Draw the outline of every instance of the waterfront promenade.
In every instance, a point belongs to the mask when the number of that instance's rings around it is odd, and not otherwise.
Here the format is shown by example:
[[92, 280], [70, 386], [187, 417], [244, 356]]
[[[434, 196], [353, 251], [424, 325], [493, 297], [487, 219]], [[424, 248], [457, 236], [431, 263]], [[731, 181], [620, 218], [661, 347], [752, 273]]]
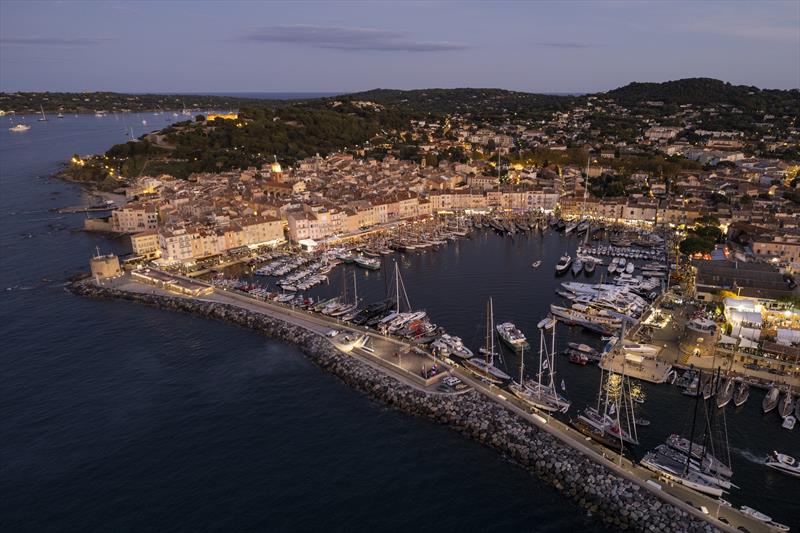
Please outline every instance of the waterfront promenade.
[[[566, 424], [544, 413], [536, 412], [525, 406], [505, 390], [483, 382], [457, 366], [450, 367], [439, 360], [440, 376], [447, 374], [455, 375], [473, 389], [522, 418], [532, 425], [548, 433], [573, 449], [669, 503], [684, 510], [724, 531], [734, 531], [741, 526], [752, 532], [775, 530], [711, 499], [681, 486], [676, 486], [665, 480], [659, 480], [653, 473], [610, 451], [576, 431]], [[359, 348], [349, 349], [346, 342], [331, 340], [333, 345], [374, 368], [416, 389], [429, 394], [440, 394], [437, 379], [426, 380], [421, 377], [422, 368], [429, 368], [435, 362], [431, 355], [416, 351], [409, 343], [345, 324], [333, 319], [305, 311], [217, 289], [211, 294], [197, 298], [197, 300], [230, 305], [281, 320], [324, 336], [333, 328], [342, 332], [336, 337], [349, 336], [352, 340], [366, 334], [370, 339], [372, 348], [369, 352]], [[124, 291], [159, 294], [173, 297], [177, 296], [152, 286], [139, 283], [127, 276], [114, 280], [104, 281], [103, 284]], [[400, 359], [395, 358], [396, 353], [404, 354]], [[724, 519], [728, 524], [718, 521], [716, 517]], [[704, 506], [708, 515], [700, 510]]]

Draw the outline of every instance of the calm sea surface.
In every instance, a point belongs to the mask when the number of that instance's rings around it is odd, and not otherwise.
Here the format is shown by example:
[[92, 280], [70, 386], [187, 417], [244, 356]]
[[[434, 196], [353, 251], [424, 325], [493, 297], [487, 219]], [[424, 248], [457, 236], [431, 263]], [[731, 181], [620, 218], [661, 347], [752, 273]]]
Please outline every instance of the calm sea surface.
[[[84, 215], [58, 215], [50, 209], [86, 202], [79, 187], [46, 177], [74, 153], [96, 153], [126, 139], [125, 130], [133, 126], [135, 135], [166, 125], [166, 117], [143, 114], [114, 117], [72, 116], [42, 124], [27, 118], [32, 130], [20, 135], [8, 133], [9, 118], [0, 118], [0, 330], [3, 339], [0, 363], [0, 519], [4, 531], [193, 531], [211, 529], [281, 531], [371, 531], [377, 529], [443, 531], [599, 531], [598, 526], [556, 492], [491, 451], [433, 423], [388, 410], [317, 369], [295, 349], [238, 327], [123, 302], [94, 301], [73, 296], [62, 287], [65, 277], [85, 267], [95, 248], [125, 252], [125, 244], [79, 231]], [[553, 266], [559, 254], [577, 244], [554, 234], [504, 239], [485, 231], [436, 251], [399, 256], [410, 302], [475, 348], [480, 342], [485, 299], [493, 295], [497, 320], [514, 320], [531, 338], [554, 295]], [[727, 411], [736, 482], [743, 488], [730, 495], [732, 502], [749, 504], [788, 524], [800, 524], [797, 480], [770, 471], [758, 462], [773, 448], [800, 455], [800, 436], [781, 430], [776, 414], [760, 415], [761, 392], [755, 392], [743, 409]], [[643, 409], [653, 425], [640, 432], [645, 450], [672, 432], [687, 430], [692, 402], [669, 386], [644, 386], [649, 397]], [[576, 409], [592, 401], [599, 381], [598, 369], [573, 367], [560, 358], [558, 372]], [[357, 271], [359, 294], [369, 300], [381, 297], [386, 287], [382, 272]], [[576, 339], [598, 345], [598, 338], [562, 327], [558, 344]], [[329, 285], [316, 288], [315, 295], [337, 294], [341, 272], [337, 269]], [[545, 263], [536, 272], [528, 265], [540, 257]], [[514, 373], [519, 360], [507, 356], [506, 363]]]

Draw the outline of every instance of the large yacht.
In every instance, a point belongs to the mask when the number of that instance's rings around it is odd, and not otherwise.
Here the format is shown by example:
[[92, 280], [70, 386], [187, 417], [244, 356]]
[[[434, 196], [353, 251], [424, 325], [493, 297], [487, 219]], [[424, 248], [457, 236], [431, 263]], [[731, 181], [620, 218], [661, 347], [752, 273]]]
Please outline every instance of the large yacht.
[[504, 322], [496, 326], [496, 329], [500, 338], [504, 343], [517, 352], [531, 348], [524, 334], [511, 322]]

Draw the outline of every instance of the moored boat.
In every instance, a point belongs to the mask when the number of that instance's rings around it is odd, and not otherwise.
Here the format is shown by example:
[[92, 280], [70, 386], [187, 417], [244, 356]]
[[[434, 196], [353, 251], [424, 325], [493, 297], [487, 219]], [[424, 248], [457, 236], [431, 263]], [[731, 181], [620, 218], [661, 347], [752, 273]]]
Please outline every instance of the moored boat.
[[768, 413], [776, 408], [779, 400], [780, 390], [776, 386], [772, 386], [767, 393], [762, 401], [762, 409], [764, 413]]
[[739, 509], [742, 513], [756, 520], [763, 522], [768, 523], [772, 521], [771, 517], [752, 508], [747, 506], [743, 506]]
[[734, 394], [735, 388], [735, 383], [732, 377], [729, 377], [725, 382], [721, 388], [717, 395], [716, 403], [718, 408], [724, 408], [732, 399]]
[[511, 322], [504, 322], [496, 326], [497, 333], [502, 341], [509, 347], [518, 352], [530, 348], [530, 346], [524, 334]]
[[744, 404], [747, 400], [749, 396], [749, 390], [750, 388], [748, 383], [744, 381], [740, 382], [733, 399], [734, 405], [738, 407]]
[[791, 391], [787, 391], [782, 399], [778, 405], [778, 412], [782, 419], [784, 419], [791, 415], [794, 408], [794, 404], [793, 397]]
[[565, 273], [568, 269], [572, 261], [572, 257], [566, 254], [561, 256], [558, 262], [555, 267], [556, 274], [560, 274]]

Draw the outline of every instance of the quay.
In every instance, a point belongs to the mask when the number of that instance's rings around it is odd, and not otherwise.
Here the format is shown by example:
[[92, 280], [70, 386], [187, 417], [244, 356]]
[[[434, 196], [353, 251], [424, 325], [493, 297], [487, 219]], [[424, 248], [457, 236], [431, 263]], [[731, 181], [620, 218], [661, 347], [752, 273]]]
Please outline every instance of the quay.
[[[660, 531], [736, 531], [740, 526], [751, 532], [766, 532], [774, 529], [712, 499], [659, 478], [651, 472], [610, 451], [558, 420], [525, 406], [505, 390], [484, 382], [461, 368], [443, 361], [405, 341], [286, 305], [261, 300], [213, 287], [195, 279], [191, 283], [208, 287], [201, 295], [180, 294], [134, 279], [130, 274], [98, 281], [85, 280], [72, 286], [76, 293], [92, 296], [130, 299], [161, 306], [164, 301], [182, 310], [204, 309], [204, 314], [225, 320], [227, 315], [209, 315], [209, 308], [234, 309], [247, 314], [246, 326], [259, 316], [276, 324], [267, 334], [292, 342], [293, 338], [286, 333], [287, 328], [296, 328], [313, 338], [311, 351], [323, 351], [345, 361], [357, 361], [381, 377], [383, 385], [367, 386], [343, 377], [350, 384], [403, 410], [433, 418], [497, 449], [550, 482], [559, 490], [610, 525], [625, 529]], [[480, 405], [479, 430], [470, 429], [470, 424], [454, 417], [459, 409], [475, 408]], [[453, 375], [470, 387], [467, 391], [447, 392], [440, 391], [440, 379]], [[515, 420], [524, 420], [525, 438], [520, 441], [517, 433], [506, 431], [503, 425], [518, 424]], [[411, 409], [405, 396], [399, 392], [405, 386], [416, 395]], [[366, 337], [367, 349], [351, 341]], [[434, 364], [440, 369], [434, 376], [429, 375]], [[326, 337], [332, 330], [340, 331], [334, 338]], [[533, 452], [544, 455], [531, 458]], [[300, 346], [308, 353], [308, 346]]]

